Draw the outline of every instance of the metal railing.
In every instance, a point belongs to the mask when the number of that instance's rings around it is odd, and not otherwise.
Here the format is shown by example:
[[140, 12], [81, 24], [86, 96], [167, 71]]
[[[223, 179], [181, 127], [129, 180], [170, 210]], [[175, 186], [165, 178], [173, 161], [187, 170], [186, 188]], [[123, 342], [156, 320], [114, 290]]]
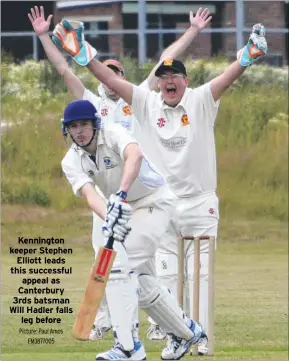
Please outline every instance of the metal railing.
[[[25, 31], [21, 32], [1, 32], [1, 37], [26, 37], [30, 36], [33, 43], [33, 59], [37, 61], [39, 60], [39, 43], [37, 35], [32, 31]], [[115, 29], [113, 30], [89, 31], [85, 31], [85, 35], [126, 35], [139, 35], [139, 29], [132, 29], [128, 30], [122, 29]], [[145, 29], [145, 38], [147, 34], [157, 34], [161, 35], [168, 34], [182, 34], [187, 30], [184, 28], [180, 28], [176, 29]], [[238, 31], [237, 27], [231, 27], [229, 28], [219, 28], [203, 29], [201, 34], [216, 33], [233, 34], [237, 33], [237, 39], [238, 37]], [[139, 59], [140, 65], [146, 61], [145, 46], [145, 42], [141, 37], [142, 41], [139, 44]], [[289, 33], [289, 29], [279, 28], [266, 28], [266, 34], [285, 34]], [[240, 39], [236, 42], [236, 50], [241, 48], [244, 44], [243, 41], [241, 46], [239, 45]], [[252, 29], [245, 27], [242, 32], [251, 32]], [[52, 35], [52, 31], [48, 34]], [[101, 55], [105, 55], [104, 53]]]
[[[145, 63], [147, 59], [146, 48], [146, 36], [150, 34], [157, 34], [161, 36], [165, 34], [182, 34], [187, 30], [183, 28], [173, 29], [164, 29], [160, 28], [150, 29], [146, 28], [146, 20], [147, 10], [146, 12], [147, 1], [143, 0], [138, 0], [138, 20], [139, 28], [127, 30], [123, 29], [105, 30], [89, 31], [85, 31], [85, 35], [102, 35], [106, 36], [113, 35], [137, 35], [138, 39], [138, 58], [139, 64]], [[236, 34], [236, 51], [244, 46], [244, 32], [251, 32], [251, 28], [244, 27], [244, 0], [235, 0], [236, 6], [235, 10], [236, 20], [236, 27], [207, 28], [202, 30], [202, 34], [213, 33]], [[31, 36], [33, 44], [33, 59], [37, 61], [39, 60], [39, 48], [38, 50], [39, 43], [36, 34], [32, 31], [26, 31], [22, 32], [2, 32], [0, 37], [23, 37]], [[266, 28], [266, 34], [288, 34], [289, 30], [285, 28]], [[232, 1], [230, 0], [222, 0], [225, 1]]]

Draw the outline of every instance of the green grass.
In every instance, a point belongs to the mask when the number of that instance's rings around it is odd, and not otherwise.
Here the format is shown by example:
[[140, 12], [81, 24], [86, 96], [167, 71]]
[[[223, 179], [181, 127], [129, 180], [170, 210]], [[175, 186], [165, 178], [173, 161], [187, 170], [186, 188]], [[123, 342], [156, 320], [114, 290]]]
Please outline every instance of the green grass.
[[[243, 218], [266, 217], [282, 220], [288, 220], [288, 72], [284, 69], [265, 66], [254, 66], [249, 68], [222, 98], [215, 127], [218, 171], [218, 191], [222, 216], [227, 217], [233, 215]], [[5, 62], [1, 68], [3, 80], [2, 119], [19, 124], [3, 133], [1, 145], [2, 170], [1, 190], [2, 204], [35, 204], [55, 208], [61, 211], [83, 207], [83, 203], [74, 196], [61, 170], [60, 162], [68, 147], [60, 132], [60, 122], [65, 106], [73, 98], [65, 89], [63, 82], [54, 69], [46, 62], [27, 61], [20, 66]], [[221, 58], [207, 61], [186, 62], [192, 86], [197, 86], [222, 72], [228, 64]], [[145, 64], [141, 72], [132, 59], [123, 59], [129, 80], [135, 83], [142, 81], [152, 68], [152, 63]], [[95, 92], [98, 82], [86, 68], [74, 67], [75, 71], [87, 88]]]
[[[232, 217], [221, 219], [217, 252], [216, 271], [216, 333], [215, 356], [207, 359], [247, 360], [252, 359], [259, 360], [288, 359], [288, 230], [287, 222], [269, 219], [245, 220]], [[68, 258], [68, 264], [73, 266], [73, 275], [64, 277], [61, 282], [70, 298], [75, 311], [80, 301], [92, 260], [92, 249], [90, 244], [91, 214], [85, 209], [67, 212], [60, 212], [54, 209], [26, 206], [4, 206], [2, 212], [2, 360], [93, 360], [96, 353], [111, 347], [110, 335], [106, 335], [105, 340], [98, 342], [85, 342], [75, 341], [70, 334], [75, 315], [65, 316], [63, 325], [64, 335], [55, 337], [56, 343], [52, 346], [29, 346], [25, 335], [19, 335], [18, 330], [21, 326], [19, 316], [8, 314], [8, 307], [21, 281], [21, 276], [11, 276], [8, 269], [15, 262], [15, 257], [8, 254], [8, 246], [16, 246], [18, 236], [37, 237], [65, 237], [66, 247], [72, 247], [75, 253]], [[141, 335], [146, 347], [148, 359], [159, 359], [164, 342], [148, 341], [145, 336], [147, 325], [146, 317], [141, 313]], [[188, 355], [185, 359], [191, 359]]]

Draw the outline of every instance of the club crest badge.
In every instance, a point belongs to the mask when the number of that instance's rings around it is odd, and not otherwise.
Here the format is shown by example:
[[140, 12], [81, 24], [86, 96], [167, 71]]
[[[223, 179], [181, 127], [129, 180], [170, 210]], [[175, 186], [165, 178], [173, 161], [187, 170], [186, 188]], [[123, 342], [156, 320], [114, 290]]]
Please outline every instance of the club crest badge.
[[132, 115], [132, 114], [131, 110], [129, 106], [124, 106], [123, 109], [123, 111], [126, 116], [131, 115]]
[[166, 59], [168, 60], [164, 60], [163, 65], [167, 66], [171, 66], [173, 62], [173, 59]]
[[191, 123], [189, 122], [187, 114], [184, 114], [181, 119], [182, 124], [185, 126]]

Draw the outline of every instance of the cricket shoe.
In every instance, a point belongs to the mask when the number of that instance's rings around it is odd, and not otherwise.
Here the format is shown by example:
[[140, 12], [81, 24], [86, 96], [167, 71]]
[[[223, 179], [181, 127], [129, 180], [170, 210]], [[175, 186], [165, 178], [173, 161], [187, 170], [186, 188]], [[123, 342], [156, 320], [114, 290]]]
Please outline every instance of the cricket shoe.
[[119, 343], [116, 343], [114, 347], [107, 351], [96, 355], [96, 360], [135, 360], [137, 361], [142, 360], [146, 360], [146, 355], [144, 347], [141, 342], [137, 341], [134, 341], [134, 350], [132, 351], [125, 351]]
[[172, 335], [168, 339], [167, 345], [165, 349], [162, 351], [161, 358], [163, 360], [178, 360], [182, 358], [188, 351], [189, 353], [190, 348], [192, 345], [197, 343], [204, 334], [201, 325], [192, 320], [191, 319], [191, 323], [190, 330], [195, 334], [192, 338], [188, 340], [180, 338], [174, 335]]
[[147, 331], [147, 338], [150, 340], [164, 340], [166, 337], [166, 333], [163, 332], [161, 328], [157, 325], [151, 324]]
[[[198, 355], [203, 356], [208, 354], [208, 339], [206, 334], [204, 332], [198, 342], [198, 348], [197, 346], [198, 354]], [[191, 348], [190, 354], [191, 356], [193, 355], [193, 351]]]
[[93, 327], [91, 331], [89, 336], [89, 340], [94, 341], [103, 339], [104, 337], [105, 332], [107, 332], [112, 328], [110, 327], [95, 327], [95, 325], [93, 325]]

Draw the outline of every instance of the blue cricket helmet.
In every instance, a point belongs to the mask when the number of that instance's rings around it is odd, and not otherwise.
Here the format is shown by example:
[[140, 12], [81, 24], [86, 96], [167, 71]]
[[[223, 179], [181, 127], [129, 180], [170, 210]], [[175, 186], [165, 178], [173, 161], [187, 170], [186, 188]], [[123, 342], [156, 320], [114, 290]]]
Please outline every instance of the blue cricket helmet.
[[70, 123], [77, 120], [91, 120], [95, 129], [101, 129], [101, 119], [98, 114], [96, 109], [92, 103], [87, 100], [76, 100], [69, 103], [66, 107], [64, 111], [64, 117], [61, 121], [62, 127], [62, 132], [64, 136], [67, 136], [67, 130], [66, 126]]

